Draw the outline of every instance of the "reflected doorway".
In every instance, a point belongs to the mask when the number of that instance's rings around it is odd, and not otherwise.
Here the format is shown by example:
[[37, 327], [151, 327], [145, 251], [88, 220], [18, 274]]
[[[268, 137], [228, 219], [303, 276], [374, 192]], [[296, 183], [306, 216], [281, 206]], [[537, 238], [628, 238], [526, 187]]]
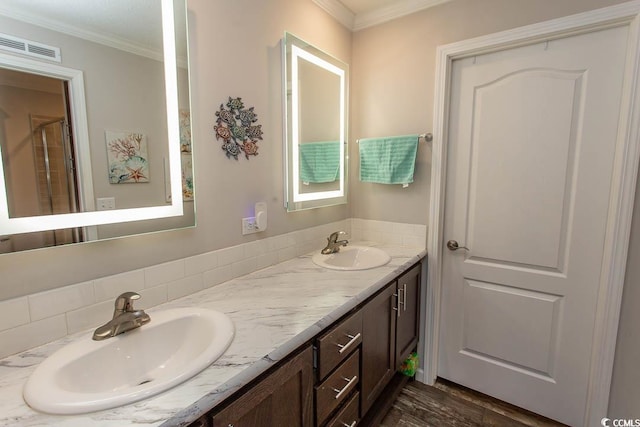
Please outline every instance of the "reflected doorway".
[[[25, 217], [80, 212], [74, 145], [69, 120], [69, 93], [66, 81], [59, 79], [4, 69], [0, 69], [0, 107], [3, 119], [0, 131], [0, 142], [4, 167], [10, 217]], [[81, 228], [11, 235], [13, 250], [22, 250], [74, 243], [83, 241]]]

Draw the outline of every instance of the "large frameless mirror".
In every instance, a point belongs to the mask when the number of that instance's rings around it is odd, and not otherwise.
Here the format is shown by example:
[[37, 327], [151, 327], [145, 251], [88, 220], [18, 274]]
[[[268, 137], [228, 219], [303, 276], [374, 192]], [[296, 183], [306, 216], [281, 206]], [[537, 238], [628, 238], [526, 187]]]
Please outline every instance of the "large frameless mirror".
[[186, 0], [86, 0], [79, 2], [64, 0], [4, 0], [0, 6], [0, 170], [0, 253], [31, 249], [191, 226], [195, 224], [192, 182], [186, 14]]
[[285, 33], [283, 44], [284, 72], [284, 99], [286, 111], [286, 173], [285, 182], [287, 211], [293, 211], [347, 203], [347, 163], [348, 65], [289, 33]]

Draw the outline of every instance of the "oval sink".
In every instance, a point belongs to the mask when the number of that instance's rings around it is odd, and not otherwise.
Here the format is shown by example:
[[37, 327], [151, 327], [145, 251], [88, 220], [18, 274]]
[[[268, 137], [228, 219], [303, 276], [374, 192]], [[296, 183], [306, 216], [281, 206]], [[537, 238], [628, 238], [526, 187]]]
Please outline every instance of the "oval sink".
[[26, 383], [23, 392], [24, 400], [35, 410], [53, 414], [78, 414], [116, 407], [147, 398], [177, 385], [192, 377], [211, 364], [225, 352], [234, 337], [234, 327], [230, 317], [217, 311], [197, 308], [179, 308], [150, 313], [151, 323], [103, 341], [93, 341], [91, 333], [58, 350], [38, 366]]
[[378, 248], [352, 245], [341, 248], [339, 252], [328, 255], [317, 253], [313, 255], [312, 260], [315, 264], [329, 269], [340, 270], [362, 270], [374, 268], [387, 264], [391, 258], [387, 253]]

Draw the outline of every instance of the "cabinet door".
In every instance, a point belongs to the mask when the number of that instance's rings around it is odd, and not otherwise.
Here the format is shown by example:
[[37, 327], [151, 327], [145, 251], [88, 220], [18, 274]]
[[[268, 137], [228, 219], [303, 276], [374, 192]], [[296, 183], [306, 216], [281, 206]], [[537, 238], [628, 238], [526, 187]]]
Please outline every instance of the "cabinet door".
[[304, 351], [254, 386], [230, 405], [217, 414], [213, 416], [213, 427], [241, 427], [304, 426], [313, 427], [313, 360], [312, 347], [310, 346]]
[[396, 291], [396, 282], [394, 282], [363, 307], [362, 361], [361, 382], [361, 414], [365, 414], [393, 376], [396, 370], [395, 361], [396, 299], [394, 295]]
[[400, 277], [397, 282], [398, 307], [397, 318], [396, 349], [395, 357], [396, 363], [396, 368], [399, 369], [403, 362], [410, 354], [417, 344], [419, 332], [420, 294], [421, 272], [421, 263], [417, 265]]

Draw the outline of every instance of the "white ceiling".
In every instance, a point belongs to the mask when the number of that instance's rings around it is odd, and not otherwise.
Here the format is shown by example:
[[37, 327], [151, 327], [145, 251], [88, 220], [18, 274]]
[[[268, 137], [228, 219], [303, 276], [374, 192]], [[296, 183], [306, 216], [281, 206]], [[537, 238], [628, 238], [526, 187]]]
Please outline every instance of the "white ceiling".
[[311, 0], [337, 19], [341, 23], [352, 31], [356, 31], [379, 24], [446, 2], [451, 0]]

